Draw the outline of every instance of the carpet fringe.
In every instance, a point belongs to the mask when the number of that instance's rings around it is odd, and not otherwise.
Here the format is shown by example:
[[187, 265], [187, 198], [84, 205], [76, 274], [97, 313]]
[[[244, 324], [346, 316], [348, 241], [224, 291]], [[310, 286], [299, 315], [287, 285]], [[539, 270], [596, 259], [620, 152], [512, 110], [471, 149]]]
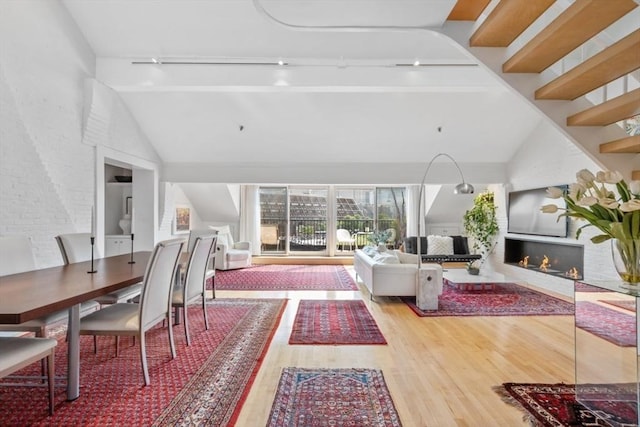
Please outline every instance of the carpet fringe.
[[499, 395], [502, 401], [509, 405], [514, 407], [523, 412], [523, 421], [528, 422], [531, 427], [542, 427], [543, 425], [518, 401], [508, 392], [504, 385], [492, 386], [492, 390]]

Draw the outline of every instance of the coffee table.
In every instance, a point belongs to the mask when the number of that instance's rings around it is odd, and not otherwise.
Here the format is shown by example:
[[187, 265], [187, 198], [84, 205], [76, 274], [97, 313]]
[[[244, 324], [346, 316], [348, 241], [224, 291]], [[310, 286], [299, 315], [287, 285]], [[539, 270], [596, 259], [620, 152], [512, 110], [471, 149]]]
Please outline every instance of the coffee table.
[[502, 274], [494, 272], [482, 272], [477, 275], [472, 275], [468, 273], [466, 269], [447, 269], [443, 271], [443, 280], [449, 284], [461, 290], [466, 290], [470, 291], [477, 290], [493, 290], [496, 283], [510, 283], [511, 281]]

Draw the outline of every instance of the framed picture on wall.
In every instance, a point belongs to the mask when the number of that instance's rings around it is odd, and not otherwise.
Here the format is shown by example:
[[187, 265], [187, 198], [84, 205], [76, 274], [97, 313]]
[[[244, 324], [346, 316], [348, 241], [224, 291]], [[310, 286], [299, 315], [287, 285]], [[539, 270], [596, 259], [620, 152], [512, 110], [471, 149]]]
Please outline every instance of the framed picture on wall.
[[173, 234], [182, 234], [190, 232], [190, 208], [185, 206], [177, 206], [175, 209], [175, 217], [173, 223], [174, 227]]

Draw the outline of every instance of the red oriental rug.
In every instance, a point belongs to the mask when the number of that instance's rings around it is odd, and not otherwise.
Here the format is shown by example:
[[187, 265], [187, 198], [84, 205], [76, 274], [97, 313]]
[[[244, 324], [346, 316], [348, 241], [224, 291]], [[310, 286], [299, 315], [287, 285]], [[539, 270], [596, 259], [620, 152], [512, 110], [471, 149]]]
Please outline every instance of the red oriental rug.
[[402, 299], [418, 316], [425, 317], [456, 316], [507, 316], [530, 315], [574, 315], [574, 309], [573, 304], [546, 294], [512, 283], [503, 283], [495, 284], [494, 290], [462, 290], [449, 285], [445, 282], [442, 295], [439, 296], [438, 310], [422, 310], [415, 305], [415, 297], [403, 297]]
[[636, 346], [636, 320], [635, 316], [611, 309], [592, 302], [582, 301], [576, 302], [576, 327], [580, 328], [621, 347], [632, 347]]
[[256, 265], [246, 268], [234, 270], [216, 271], [215, 282], [216, 289], [223, 290], [344, 290], [359, 290], [357, 285], [343, 265]]
[[294, 426], [365, 426], [391, 427], [402, 426], [381, 371], [372, 369], [318, 369], [284, 368], [279, 383], [267, 426], [271, 427]]
[[362, 300], [301, 300], [295, 317], [289, 344], [386, 344], [386, 340], [380, 331], [373, 317]]
[[525, 413], [524, 419], [529, 421], [533, 427], [560, 427], [593, 426], [626, 427], [637, 426], [636, 384], [585, 384], [579, 386], [581, 401], [587, 402], [592, 411], [576, 401], [576, 387], [571, 384], [527, 384], [506, 383], [494, 389], [502, 396], [504, 401], [519, 408]]
[[[173, 327], [178, 358], [171, 361], [166, 329], [160, 326], [146, 333], [149, 370], [151, 384], [144, 387], [138, 345], [129, 337], [121, 337], [120, 355], [115, 358], [113, 337], [98, 337], [98, 352], [94, 354], [92, 336], [81, 336], [80, 398], [72, 402], [66, 401], [65, 388], [56, 387], [55, 414], [48, 417], [46, 388], [25, 387], [0, 387], [0, 424], [8, 426], [81, 426], [179, 425], [191, 424], [220, 426], [233, 425], [244, 402], [282, 315], [287, 300], [279, 299], [219, 299], [209, 303], [208, 310], [210, 329], [205, 331], [201, 307], [189, 307], [191, 345], [187, 347], [182, 324]], [[59, 337], [56, 352], [56, 375], [66, 375], [67, 349], [63, 332]], [[40, 364], [34, 363], [20, 372], [24, 375], [39, 373]]]

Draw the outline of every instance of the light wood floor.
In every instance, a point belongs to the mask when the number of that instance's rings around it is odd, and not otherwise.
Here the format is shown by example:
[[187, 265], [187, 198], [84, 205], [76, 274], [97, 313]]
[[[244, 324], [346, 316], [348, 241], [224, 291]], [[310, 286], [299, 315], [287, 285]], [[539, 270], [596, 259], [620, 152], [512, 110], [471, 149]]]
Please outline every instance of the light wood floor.
[[[503, 402], [491, 388], [504, 382], [574, 383], [574, 316], [453, 317], [420, 318], [396, 298], [377, 298], [375, 302], [370, 300], [366, 288], [360, 285], [361, 291], [331, 291], [263, 292], [217, 291], [217, 297], [244, 298], [289, 298], [288, 306], [240, 415], [237, 426], [266, 426], [282, 367], [355, 367], [381, 369], [404, 426], [525, 426], [522, 412]], [[389, 345], [355, 345], [331, 346], [289, 345], [288, 340], [299, 299], [364, 299]]]

